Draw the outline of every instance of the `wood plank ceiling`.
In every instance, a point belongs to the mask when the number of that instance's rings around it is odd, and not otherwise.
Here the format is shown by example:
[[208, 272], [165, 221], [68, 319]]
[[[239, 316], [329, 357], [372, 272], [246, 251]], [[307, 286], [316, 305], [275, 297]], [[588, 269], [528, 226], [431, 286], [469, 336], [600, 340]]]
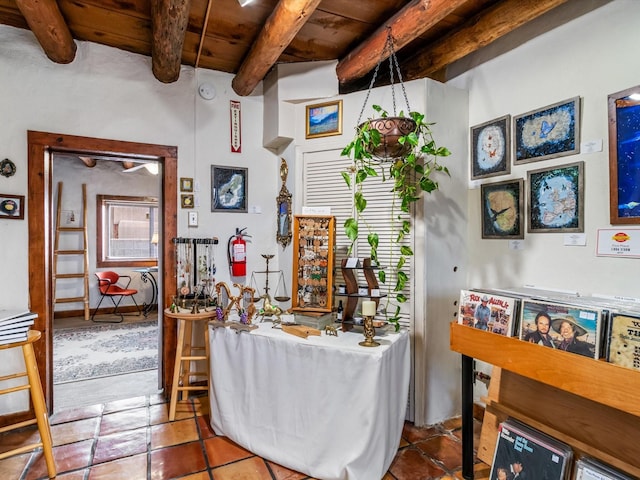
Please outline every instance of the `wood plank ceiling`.
[[447, 80], [447, 69], [453, 63], [542, 16], [548, 17], [563, 4], [598, 6], [607, 1], [560, 0], [256, 0], [244, 7], [234, 0], [40, 0], [0, 0], [0, 23], [31, 30], [46, 54], [53, 62], [65, 64], [75, 60], [76, 40], [93, 42], [152, 57], [152, 73], [161, 82], [169, 83], [178, 80], [181, 64], [235, 74], [232, 85], [237, 95], [249, 95], [274, 65], [280, 63], [338, 60], [336, 71], [342, 93], [366, 88], [371, 77], [370, 73], [380, 61], [390, 27], [404, 80], [428, 77], [442, 81]]

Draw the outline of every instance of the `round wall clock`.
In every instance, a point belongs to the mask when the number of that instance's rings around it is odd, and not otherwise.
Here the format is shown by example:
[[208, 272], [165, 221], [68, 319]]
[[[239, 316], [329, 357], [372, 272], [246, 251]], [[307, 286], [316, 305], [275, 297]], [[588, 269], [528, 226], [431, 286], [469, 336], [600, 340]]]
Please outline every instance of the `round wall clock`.
[[14, 163], [10, 160], [6, 158], [0, 162], [0, 174], [5, 177], [10, 177], [14, 175], [16, 171], [16, 167]]

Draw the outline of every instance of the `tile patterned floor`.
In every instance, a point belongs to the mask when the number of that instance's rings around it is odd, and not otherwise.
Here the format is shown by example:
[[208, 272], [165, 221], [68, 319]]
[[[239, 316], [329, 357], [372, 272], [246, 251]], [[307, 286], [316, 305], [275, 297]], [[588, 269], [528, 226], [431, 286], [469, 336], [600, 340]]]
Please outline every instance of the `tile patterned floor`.
[[[159, 480], [172, 479], [195, 480], [303, 480], [311, 478], [256, 456], [224, 437], [215, 435], [209, 425], [207, 397], [195, 397], [179, 405], [175, 422], [168, 422], [168, 404], [161, 395], [149, 395], [104, 404], [66, 410], [55, 413], [50, 420], [59, 480]], [[462, 479], [461, 468], [460, 418], [455, 418], [434, 426], [419, 429], [409, 422], [405, 424], [397, 455], [383, 480], [403, 480]], [[4, 480], [33, 480], [47, 478], [45, 462], [41, 450], [31, 452], [0, 460], [0, 478]], [[32, 442], [38, 437], [37, 427], [28, 427], [21, 430], [0, 434], [0, 453]], [[477, 443], [480, 423], [476, 421], [475, 434]]]

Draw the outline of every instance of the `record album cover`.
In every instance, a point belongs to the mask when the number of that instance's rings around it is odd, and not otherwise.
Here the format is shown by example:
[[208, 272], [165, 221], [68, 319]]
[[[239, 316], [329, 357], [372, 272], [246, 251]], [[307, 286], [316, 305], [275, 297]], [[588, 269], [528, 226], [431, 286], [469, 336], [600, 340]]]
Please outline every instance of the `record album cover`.
[[513, 336], [513, 317], [516, 300], [512, 298], [479, 291], [461, 290], [458, 314], [458, 323], [505, 336]]
[[523, 300], [521, 310], [520, 328], [519, 339], [526, 341], [597, 359], [600, 353], [601, 347], [600, 339], [602, 319], [602, 313], [599, 309], [580, 306], [575, 304], [528, 300]]
[[636, 370], [640, 370], [640, 316], [635, 316], [622, 313], [612, 313], [610, 318], [607, 360], [612, 363], [628, 368]]
[[585, 457], [576, 461], [576, 466], [574, 476], [574, 480], [632, 480], [632, 477], [625, 474], [617, 470], [610, 466], [590, 457]]
[[490, 480], [563, 480], [568, 473], [568, 466], [572, 458], [572, 452], [569, 446], [512, 419], [508, 419], [500, 425], [499, 433], [490, 474]]

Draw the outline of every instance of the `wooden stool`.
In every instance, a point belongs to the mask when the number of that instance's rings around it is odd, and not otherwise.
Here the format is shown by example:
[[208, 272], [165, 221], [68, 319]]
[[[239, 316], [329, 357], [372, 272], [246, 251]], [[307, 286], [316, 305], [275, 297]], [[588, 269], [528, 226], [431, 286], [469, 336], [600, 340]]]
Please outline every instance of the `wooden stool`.
[[[209, 381], [209, 342], [208, 321], [215, 317], [215, 311], [194, 314], [187, 312], [172, 313], [168, 308], [164, 312], [165, 316], [177, 319], [178, 323], [178, 334], [169, 414], [169, 421], [175, 420], [177, 402], [184, 399], [183, 392], [194, 391], [208, 391]], [[204, 346], [193, 346], [193, 322], [202, 322], [204, 326]], [[204, 360], [206, 365], [204, 372], [191, 371], [191, 361]], [[206, 385], [191, 385], [190, 377], [206, 375]], [[195, 355], [194, 351], [203, 351], [204, 355]]]
[[26, 452], [42, 446], [49, 477], [52, 478], [56, 477], [56, 467], [52, 447], [52, 441], [47, 411], [32, 343], [41, 338], [41, 332], [36, 330], [29, 330], [27, 340], [8, 344], [0, 345], [0, 350], [22, 347], [26, 371], [0, 377], [0, 382], [21, 377], [28, 377], [28, 384], [0, 390], [0, 395], [7, 394], [23, 390], [29, 389], [36, 418], [0, 428], [0, 433], [9, 431], [37, 423], [40, 435], [40, 442], [35, 443], [20, 447], [0, 454], [0, 460], [15, 455]]

